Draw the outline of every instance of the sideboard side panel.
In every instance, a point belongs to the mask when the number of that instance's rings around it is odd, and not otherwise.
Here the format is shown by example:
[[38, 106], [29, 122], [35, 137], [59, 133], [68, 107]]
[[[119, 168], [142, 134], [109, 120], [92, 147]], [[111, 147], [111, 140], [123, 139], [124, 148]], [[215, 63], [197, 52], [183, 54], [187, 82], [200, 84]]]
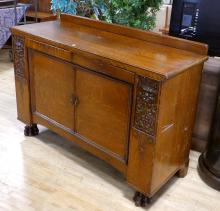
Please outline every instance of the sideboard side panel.
[[160, 107], [158, 120], [157, 137], [157, 141], [155, 151], [154, 165], [152, 179], [151, 193], [155, 192], [164, 184], [176, 173], [186, 165], [188, 165], [189, 153], [191, 144], [192, 134], [196, 111], [198, 95], [200, 84], [203, 64], [198, 65], [190, 68], [190, 69], [174, 78], [164, 82], [161, 90]]
[[32, 122], [31, 112], [30, 107], [30, 99], [29, 84], [29, 80], [27, 58], [27, 51], [25, 45], [25, 39], [23, 36], [17, 35], [13, 35], [13, 48], [14, 62], [15, 82], [16, 91], [17, 105], [17, 111], [18, 119], [27, 124], [31, 124]]

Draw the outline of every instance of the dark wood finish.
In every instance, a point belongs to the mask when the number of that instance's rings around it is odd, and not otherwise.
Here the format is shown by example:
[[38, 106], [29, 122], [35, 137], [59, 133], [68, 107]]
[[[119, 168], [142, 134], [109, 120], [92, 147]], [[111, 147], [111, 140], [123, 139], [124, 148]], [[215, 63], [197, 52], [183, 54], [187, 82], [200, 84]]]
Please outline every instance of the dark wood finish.
[[[199, 161], [198, 170], [201, 177], [208, 185], [218, 190], [220, 190], [220, 86], [218, 86], [218, 93], [215, 104], [216, 104], [215, 112], [213, 118], [212, 127], [210, 131], [209, 141], [208, 146], [205, 152], [202, 153], [199, 159]], [[219, 81], [220, 77], [218, 77]]]
[[[39, 11], [47, 13], [51, 13], [51, 9], [50, 11], [51, 5], [51, 0], [37, 0], [38, 4], [38, 11]], [[31, 3], [31, 0], [18, 0], [19, 3]]]
[[211, 56], [207, 62], [205, 62], [205, 63], [203, 71], [202, 80], [200, 89], [199, 100], [196, 118], [195, 125], [193, 132], [193, 134], [192, 149], [193, 149], [200, 152], [204, 152], [208, 143], [210, 131], [212, 125], [212, 121], [213, 115], [215, 111], [216, 98], [218, 94], [218, 88], [220, 83], [219, 79], [220, 75], [220, 59], [216, 58], [211, 58]]
[[39, 134], [39, 130], [36, 124], [32, 124], [30, 125], [26, 125], [24, 131], [24, 135], [27, 136], [37, 136]]
[[[37, 17], [38, 21], [42, 22], [43, 21], [47, 21], [55, 18], [51, 10], [51, 0], [38, 0], [37, 3]], [[27, 18], [35, 18], [35, 16], [36, 16], [34, 7], [32, 7], [27, 10], [26, 15]], [[32, 3], [32, 0], [18, 0], [19, 3]]]
[[33, 124], [32, 123], [31, 118], [30, 100], [29, 79], [29, 75], [27, 74], [28, 66], [27, 51], [26, 53], [25, 42], [24, 37], [16, 35], [17, 36], [12, 36], [13, 38], [13, 55], [15, 78], [15, 84], [16, 90], [22, 90], [20, 91], [16, 91], [17, 105], [17, 107], [18, 119], [29, 125]]
[[25, 55], [24, 48], [24, 38], [19, 36], [15, 36], [13, 40], [14, 57], [14, 63], [15, 69], [14, 67], [15, 73], [16, 76], [25, 77], [25, 66], [24, 53]]
[[57, 19], [57, 16], [54, 14], [50, 12], [45, 12], [37, 11], [35, 15], [35, 11], [31, 10], [28, 10], [26, 13], [26, 17], [31, 19], [35, 19], [37, 17], [38, 22], [42, 22], [49, 21]]
[[203, 63], [207, 58], [207, 45], [162, 36], [152, 33], [122, 26], [109, 24], [75, 16], [62, 15], [60, 20], [26, 26], [13, 27], [14, 43], [18, 39], [23, 38], [24, 59], [16, 55], [18, 46], [14, 45], [15, 59], [15, 73], [20, 72], [16, 65], [19, 61], [24, 63], [24, 74], [16, 78], [16, 86], [18, 110], [18, 116], [20, 120], [28, 125], [41, 124], [80, 146], [113, 166], [125, 175], [128, 183], [135, 188], [138, 192], [135, 196], [136, 205], [143, 206], [170, 178], [176, 174], [181, 177], [186, 175], [188, 167], [190, 145]]
[[158, 103], [159, 87], [160, 86], [159, 82], [146, 78], [141, 77], [138, 79], [138, 83], [136, 92], [137, 96], [136, 96], [135, 117], [134, 124], [135, 128], [145, 133], [150, 136], [155, 137], [156, 133], [156, 122], [158, 110], [158, 106], [157, 108]]
[[206, 165], [204, 159], [204, 154], [203, 154], [199, 157], [198, 172], [203, 181], [211, 187], [217, 190], [220, 190], [220, 176], [213, 173], [212, 173]]
[[0, 3], [0, 8], [2, 8], [13, 7], [14, 5], [14, 0], [1, 0]]
[[140, 207], [144, 207], [147, 205], [145, 204], [150, 204], [151, 200], [151, 198], [147, 197], [143, 194], [137, 191], [134, 196], [133, 199], [135, 203], [136, 206]]

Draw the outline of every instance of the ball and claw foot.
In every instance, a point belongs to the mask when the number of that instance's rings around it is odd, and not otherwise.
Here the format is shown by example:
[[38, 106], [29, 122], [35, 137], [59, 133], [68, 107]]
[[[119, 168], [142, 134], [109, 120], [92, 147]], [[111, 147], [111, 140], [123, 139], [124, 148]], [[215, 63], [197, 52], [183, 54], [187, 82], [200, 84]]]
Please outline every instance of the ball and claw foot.
[[27, 136], [37, 136], [39, 134], [39, 130], [36, 124], [32, 124], [30, 125], [26, 125], [24, 131], [24, 135]]
[[139, 192], [136, 192], [133, 198], [134, 201], [136, 206], [139, 207], [144, 207], [147, 205], [145, 204], [150, 204], [151, 202], [151, 198], [147, 197], [143, 194]]

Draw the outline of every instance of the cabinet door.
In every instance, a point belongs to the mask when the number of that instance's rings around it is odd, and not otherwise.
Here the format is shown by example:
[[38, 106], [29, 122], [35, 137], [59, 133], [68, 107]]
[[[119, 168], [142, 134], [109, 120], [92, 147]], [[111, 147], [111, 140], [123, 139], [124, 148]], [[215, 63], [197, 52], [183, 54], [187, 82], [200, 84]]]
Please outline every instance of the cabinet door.
[[74, 71], [72, 65], [68, 63], [62, 61], [54, 57], [48, 56], [42, 53], [36, 51], [30, 50], [30, 65], [31, 85], [32, 107], [32, 111], [36, 114], [55, 124], [61, 124], [58, 126], [64, 128], [74, 130], [74, 107], [72, 102], [72, 98], [74, 90]]
[[100, 74], [88, 71], [80, 68], [76, 68], [76, 94], [79, 100], [78, 105], [76, 108], [76, 122], [75, 129], [77, 134], [88, 143], [89, 143], [108, 154], [125, 162], [127, 157], [130, 117], [131, 99], [132, 87], [127, 83], [104, 76]]

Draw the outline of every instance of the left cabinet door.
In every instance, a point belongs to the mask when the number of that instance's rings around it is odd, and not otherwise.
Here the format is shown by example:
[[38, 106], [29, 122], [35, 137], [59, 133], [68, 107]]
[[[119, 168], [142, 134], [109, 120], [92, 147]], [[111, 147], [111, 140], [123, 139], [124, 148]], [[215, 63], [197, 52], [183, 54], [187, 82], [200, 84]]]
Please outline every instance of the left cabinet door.
[[53, 123], [60, 125], [60, 127], [64, 127], [67, 129], [74, 130], [74, 95], [73, 97], [74, 89], [74, 72], [73, 68], [71, 64], [63, 61], [54, 57], [50, 56], [34, 50], [29, 50], [29, 63], [30, 79], [32, 111], [34, 114], [39, 116]]

